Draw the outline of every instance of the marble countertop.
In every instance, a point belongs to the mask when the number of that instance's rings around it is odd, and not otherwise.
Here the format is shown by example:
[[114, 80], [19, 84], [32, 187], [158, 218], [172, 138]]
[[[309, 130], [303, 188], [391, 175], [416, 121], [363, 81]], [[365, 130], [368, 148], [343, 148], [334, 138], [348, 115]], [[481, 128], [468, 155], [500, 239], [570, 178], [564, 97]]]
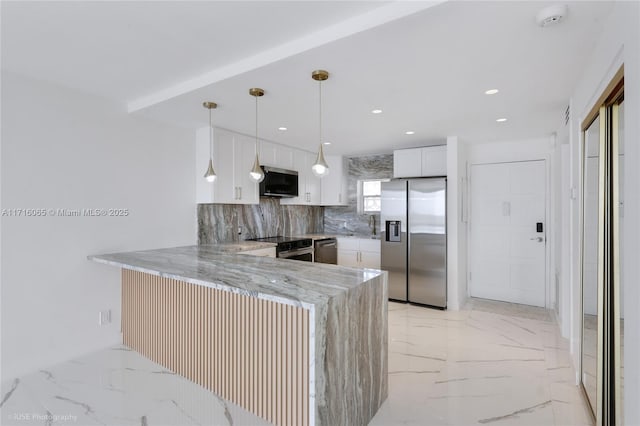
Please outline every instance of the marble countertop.
[[170, 248], [88, 256], [88, 259], [101, 263], [183, 281], [190, 283], [234, 292], [258, 298], [306, 308], [313, 306], [326, 304], [329, 300], [346, 292], [384, 273], [378, 270], [354, 268], [284, 259], [224, 253], [218, 245], [212, 246], [205, 245]]
[[329, 238], [340, 238], [369, 239], [380, 240], [380, 235], [378, 234], [373, 237], [369, 236], [355, 235], [328, 234], [303, 234], [301, 235], [294, 235], [293, 237], [305, 238], [309, 238], [313, 240], [317, 240]]
[[296, 235], [292, 235], [292, 237], [297, 238], [305, 238], [315, 240], [313, 241], [330, 238], [334, 238], [338, 237], [336, 235], [324, 234], [298, 234]]
[[202, 247], [206, 247], [210, 250], [219, 253], [235, 253], [266, 248], [276, 247], [278, 244], [269, 242], [247, 241], [240, 241], [242, 242], [221, 243], [213, 245], [202, 245]]

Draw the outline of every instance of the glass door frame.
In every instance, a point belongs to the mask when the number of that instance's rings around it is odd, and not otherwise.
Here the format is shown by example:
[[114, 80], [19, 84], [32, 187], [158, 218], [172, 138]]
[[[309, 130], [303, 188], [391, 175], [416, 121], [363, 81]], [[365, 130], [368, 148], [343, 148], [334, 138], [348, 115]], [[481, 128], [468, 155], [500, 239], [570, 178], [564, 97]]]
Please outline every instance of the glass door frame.
[[[581, 131], [581, 183], [582, 187], [581, 218], [581, 279], [580, 304], [581, 308], [580, 347], [580, 386], [597, 425], [618, 425], [622, 423], [620, 373], [621, 352], [620, 315], [620, 270], [619, 195], [619, 105], [624, 99], [624, 67], [621, 67], [582, 123]], [[597, 281], [597, 338], [596, 407], [591, 405], [584, 383], [584, 314], [585, 216], [587, 147], [587, 130], [599, 117], [598, 200], [598, 258]]]

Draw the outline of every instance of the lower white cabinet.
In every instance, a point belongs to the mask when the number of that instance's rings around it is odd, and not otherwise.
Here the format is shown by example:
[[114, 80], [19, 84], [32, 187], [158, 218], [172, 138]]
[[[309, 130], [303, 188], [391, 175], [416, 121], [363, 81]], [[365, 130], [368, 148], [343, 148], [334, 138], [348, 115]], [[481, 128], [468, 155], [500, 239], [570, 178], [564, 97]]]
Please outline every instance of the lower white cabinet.
[[338, 238], [338, 265], [363, 268], [380, 269], [380, 240], [349, 237]]

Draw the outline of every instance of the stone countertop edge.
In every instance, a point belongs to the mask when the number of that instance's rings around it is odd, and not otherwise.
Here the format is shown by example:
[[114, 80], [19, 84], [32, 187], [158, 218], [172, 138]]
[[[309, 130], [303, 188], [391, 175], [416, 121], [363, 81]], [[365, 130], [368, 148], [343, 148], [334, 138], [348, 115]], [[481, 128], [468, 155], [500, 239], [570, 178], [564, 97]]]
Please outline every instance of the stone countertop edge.
[[333, 298], [385, 273], [379, 270], [344, 267], [334, 265], [310, 263], [293, 260], [243, 255], [235, 253], [221, 253], [212, 246], [188, 246], [154, 250], [150, 250], [87, 256], [89, 260], [104, 264], [141, 272], [203, 286], [312, 310], [319, 305], [325, 305]]
[[245, 241], [213, 244], [209, 245], [205, 244], [201, 245], [202, 246], [207, 247], [214, 251], [217, 251], [221, 253], [240, 253], [246, 251], [256, 250], [260, 249], [276, 247], [277, 245], [276, 243], [268, 242], [252, 241], [249, 240]]
[[314, 240], [318, 240], [332, 238], [362, 239], [375, 240], [380, 241], [380, 237], [379, 233], [375, 238], [370, 237], [372, 236], [354, 235], [328, 234], [302, 234], [300, 235], [294, 235], [291, 237], [298, 238], [306, 238]]

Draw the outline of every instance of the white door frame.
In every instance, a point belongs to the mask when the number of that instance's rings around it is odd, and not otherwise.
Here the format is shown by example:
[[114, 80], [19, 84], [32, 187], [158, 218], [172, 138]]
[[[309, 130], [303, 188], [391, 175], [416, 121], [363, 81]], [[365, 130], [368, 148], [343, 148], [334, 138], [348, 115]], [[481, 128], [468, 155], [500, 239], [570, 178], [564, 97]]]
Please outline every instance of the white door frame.
[[[552, 192], [550, 166], [551, 160], [550, 155], [535, 158], [507, 160], [503, 161], [476, 161], [467, 163], [467, 174], [468, 178], [466, 191], [467, 191], [469, 202], [469, 210], [467, 224], [467, 233], [468, 237], [467, 250], [467, 262], [468, 280], [471, 273], [472, 257], [471, 251], [473, 234], [471, 233], [472, 221], [471, 209], [473, 208], [471, 188], [471, 184], [473, 177], [471, 170], [472, 166], [477, 165], [484, 165], [527, 162], [534, 161], [545, 161], [545, 177], [546, 181], [545, 200], [545, 273], [545, 309], [552, 309], [555, 300], [555, 280], [551, 279], [553, 273], [551, 265], [551, 247], [555, 242], [554, 236], [555, 228], [551, 215], [551, 206]], [[471, 298], [471, 284], [467, 285], [467, 296]], [[470, 276], [470, 282], [474, 278]]]

